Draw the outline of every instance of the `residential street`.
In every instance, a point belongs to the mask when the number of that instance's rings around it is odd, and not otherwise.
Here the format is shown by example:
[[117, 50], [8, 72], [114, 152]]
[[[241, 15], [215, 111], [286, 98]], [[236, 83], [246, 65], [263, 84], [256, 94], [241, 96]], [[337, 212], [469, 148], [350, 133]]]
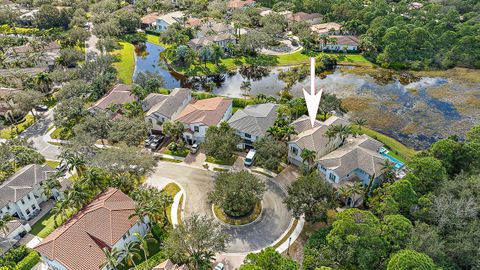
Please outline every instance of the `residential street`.
[[[274, 243], [288, 228], [291, 221], [291, 215], [283, 203], [284, 193], [278, 184], [274, 180], [270, 180], [265, 177], [259, 177], [267, 181], [267, 185], [268, 189], [262, 201], [263, 205], [263, 211], [261, 217], [253, 223], [242, 226], [229, 226], [225, 225], [225, 230], [232, 236], [232, 240], [226, 251], [232, 253], [245, 253], [261, 249]], [[213, 182], [214, 173], [213, 172], [191, 167], [184, 164], [178, 164], [160, 161], [154, 173], [148, 178], [146, 183], [156, 186], [160, 186], [165, 181], [173, 180], [177, 182], [185, 189], [186, 195], [185, 216], [188, 217], [193, 213], [204, 214], [212, 216], [211, 206], [207, 201], [207, 193], [213, 189], [214, 181]]]
[[53, 121], [53, 109], [50, 110], [38, 116], [40, 119], [19, 135], [22, 137], [27, 138], [34, 143], [35, 148], [48, 160], [58, 160], [58, 156], [61, 151], [60, 147], [53, 145], [48, 143], [48, 136], [46, 136], [48, 128]]

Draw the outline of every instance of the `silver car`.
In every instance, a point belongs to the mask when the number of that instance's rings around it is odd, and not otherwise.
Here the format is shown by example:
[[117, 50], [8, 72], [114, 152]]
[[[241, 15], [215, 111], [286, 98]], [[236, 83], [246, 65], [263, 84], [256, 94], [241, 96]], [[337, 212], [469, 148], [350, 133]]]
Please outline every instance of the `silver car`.
[[215, 266], [214, 270], [225, 270], [225, 267], [223, 263], [219, 263]]

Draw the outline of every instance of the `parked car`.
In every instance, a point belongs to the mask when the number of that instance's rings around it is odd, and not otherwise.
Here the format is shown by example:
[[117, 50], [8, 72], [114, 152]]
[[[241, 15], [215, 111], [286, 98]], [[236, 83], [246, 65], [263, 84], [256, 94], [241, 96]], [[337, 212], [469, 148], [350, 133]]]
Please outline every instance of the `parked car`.
[[148, 148], [150, 147], [151, 141], [157, 136], [155, 135], [149, 135], [149, 136], [146, 140], [145, 138], [144, 145], [147, 149]]
[[150, 149], [153, 151], [155, 151], [159, 149], [165, 137], [166, 136], [160, 135], [155, 135], [155, 137], [151, 140], [150, 145]]
[[67, 164], [63, 162], [59, 164], [55, 169], [56, 171], [61, 172], [65, 172], [67, 169]]
[[201, 146], [197, 143], [196, 143], [194, 144], [193, 144], [190, 150], [190, 153], [194, 154], [197, 153], [200, 147]]
[[245, 166], [251, 166], [253, 164], [255, 157], [256, 151], [253, 149], [251, 149], [247, 154], [247, 155], [244, 161]]
[[214, 270], [225, 270], [225, 267], [223, 263], [219, 263], [215, 266]]
[[35, 108], [36, 111], [43, 112], [48, 111], [48, 106], [44, 105], [36, 105]]

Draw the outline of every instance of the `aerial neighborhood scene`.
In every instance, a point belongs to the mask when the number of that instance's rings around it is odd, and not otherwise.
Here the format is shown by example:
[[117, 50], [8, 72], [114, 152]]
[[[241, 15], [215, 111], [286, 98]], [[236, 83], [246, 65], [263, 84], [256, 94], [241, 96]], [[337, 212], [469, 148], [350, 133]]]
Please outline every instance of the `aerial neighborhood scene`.
[[480, 2], [476, 0], [0, 0], [0, 270], [367, 270], [480, 270]]

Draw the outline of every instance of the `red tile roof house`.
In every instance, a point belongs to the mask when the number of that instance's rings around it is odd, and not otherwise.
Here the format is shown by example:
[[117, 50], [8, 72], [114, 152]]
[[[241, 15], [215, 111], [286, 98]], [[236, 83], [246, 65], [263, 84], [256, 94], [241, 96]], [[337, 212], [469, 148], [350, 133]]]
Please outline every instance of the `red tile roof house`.
[[183, 123], [185, 127], [185, 131], [183, 134], [184, 139], [190, 144], [203, 142], [205, 137], [206, 131], [209, 126], [218, 126], [221, 122], [226, 121], [231, 117], [233, 109], [231, 98], [219, 97], [215, 97], [213, 98], [199, 100], [186, 106], [184, 110], [179, 114], [175, 120]]
[[34, 249], [40, 253], [44, 262], [49, 266], [49, 269], [70, 270], [98, 270], [105, 259], [103, 248], [111, 249], [115, 248], [122, 249], [126, 243], [135, 239], [134, 233], [138, 231], [141, 235], [145, 235], [150, 229], [147, 216], [142, 222], [137, 216], [129, 217], [134, 213], [135, 203], [131, 198], [117, 189], [111, 187], [97, 196], [91, 203], [82, 209], [65, 223], [40, 242]]

